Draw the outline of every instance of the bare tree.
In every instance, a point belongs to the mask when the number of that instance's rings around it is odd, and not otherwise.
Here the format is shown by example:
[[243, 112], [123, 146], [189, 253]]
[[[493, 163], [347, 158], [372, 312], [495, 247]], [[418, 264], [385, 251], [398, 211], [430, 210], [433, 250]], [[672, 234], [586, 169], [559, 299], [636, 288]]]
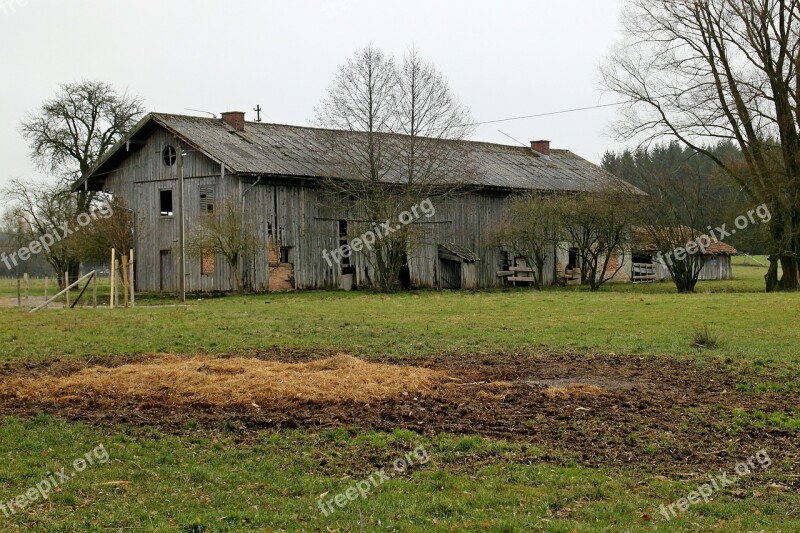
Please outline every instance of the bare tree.
[[29, 114], [20, 126], [21, 135], [29, 142], [31, 158], [42, 171], [59, 177], [67, 189], [76, 179], [91, 169], [100, 158], [134, 126], [144, 113], [142, 99], [124, 93], [120, 94], [111, 86], [105, 82], [84, 80], [76, 83], [61, 84], [55, 97], [43, 103], [40, 109]]
[[[410, 52], [399, 69], [393, 58], [372, 47], [366, 47], [340, 68], [329, 89], [327, 97], [317, 109], [317, 124], [337, 131], [330, 132], [330, 148], [339, 164], [340, 175], [329, 181], [328, 188], [349, 206], [357, 206], [358, 214], [354, 216], [365, 230], [389, 220], [396, 220], [399, 214], [422, 200], [440, 198], [453, 191], [457, 183], [466, 180], [464, 158], [454, 157], [460, 146], [452, 141], [464, 138], [470, 130], [468, 113], [452, 94], [445, 78], [429, 63], [422, 60], [416, 52]], [[404, 225], [379, 240], [363, 255], [373, 271], [375, 285], [381, 290], [393, 290], [398, 286], [400, 269], [408, 262], [415, 234], [414, 225]], [[460, 160], [460, 170], [453, 162]]]
[[548, 255], [552, 253], [562, 240], [561, 213], [559, 206], [560, 198], [552, 196], [547, 196], [537, 193], [526, 193], [511, 198], [501, 223], [493, 231], [492, 239], [497, 245], [507, 247], [515, 256], [524, 258], [528, 266], [533, 270], [535, 287], [539, 290], [543, 289], [544, 272]]
[[263, 244], [254, 228], [248, 224], [244, 216], [241, 203], [230, 199], [223, 202], [219, 209], [212, 213], [206, 214], [199, 217], [197, 224], [187, 243], [187, 251], [190, 256], [201, 259], [210, 256], [219, 255], [223, 257], [230, 268], [233, 283], [237, 292], [243, 292], [244, 286], [240, 265], [243, 259], [263, 248]]
[[[18, 250], [32, 241], [33, 237], [29, 223], [25, 214], [18, 205], [4, 211], [0, 228], [2, 234], [4, 246]], [[0, 271], [4, 274], [14, 274], [18, 276], [22, 273], [21, 265], [17, 262], [12, 261], [3, 254], [3, 259], [5, 270], [0, 266]]]
[[[650, 195], [636, 217], [641, 224], [638, 233], [639, 240], [644, 240], [646, 247], [654, 248], [669, 272], [679, 293], [693, 293], [708, 256], [703, 249], [698, 249], [696, 243], [700, 242], [704, 248], [711, 243], [710, 238], [701, 230], [711, 218], [713, 213], [719, 213], [713, 180], [702, 178], [701, 158], [697, 156], [680, 161], [671, 169], [663, 171], [653, 168], [639, 173], [637, 184]], [[692, 253], [685, 253], [688, 248]]]
[[30, 183], [14, 178], [4, 190], [4, 195], [13, 207], [17, 226], [26, 227], [31, 241], [38, 240], [48, 244], [42, 251], [48, 263], [53, 269], [63, 289], [63, 273], [77, 274], [79, 266], [78, 258], [78, 244], [74, 229], [74, 225], [79, 213], [75, 197], [58, 185]]
[[[84, 80], [80, 82], [60, 85], [55, 97], [47, 101], [36, 111], [29, 114], [20, 126], [20, 132], [29, 143], [31, 158], [43, 172], [53, 175], [58, 179], [58, 187], [49, 189], [45, 194], [55, 202], [48, 201], [47, 212], [60, 205], [67, 210], [59, 216], [51, 212], [49, 216], [61, 219], [74, 218], [75, 214], [89, 212], [97, 194], [87, 191], [81, 191], [76, 194], [73, 202], [62, 198], [71, 187], [75, 180], [88, 171], [134, 126], [144, 112], [143, 104], [140, 98], [118, 93], [114, 88], [104, 82]], [[70, 279], [77, 279], [80, 264], [77, 257], [61, 258], [58, 263], [67, 267]], [[41, 204], [43, 190], [36, 188], [20, 200], [24, 205]], [[17, 181], [16, 186], [26, 187], [25, 182]]]
[[587, 283], [594, 292], [611, 279], [623, 268], [625, 255], [630, 248], [632, 226], [639, 200], [635, 195], [622, 187], [612, 186], [599, 191], [589, 192], [562, 198], [558, 203], [563, 231], [567, 239], [576, 247], [581, 258], [581, 271], [582, 283]]
[[84, 262], [105, 263], [108, 259], [112, 248], [124, 254], [134, 246], [133, 237], [133, 213], [120, 197], [105, 198], [103, 206], [108, 216], [99, 217], [91, 224], [83, 228], [76, 234], [77, 240], [77, 251], [79, 259]]
[[[629, 101], [616, 130], [624, 139], [641, 138], [645, 141], [665, 136], [674, 137], [711, 159], [743, 188], [756, 203], [766, 203], [773, 214], [770, 227], [772, 252], [770, 274], [767, 278], [767, 290], [797, 290], [800, 286], [800, 96], [798, 53], [800, 49], [800, 0], [629, 0], [624, 19], [627, 38], [615, 51], [602, 71], [606, 86]], [[702, 143], [719, 139], [735, 142], [742, 151], [743, 163], [724, 161]], [[783, 269], [783, 279], [777, 280], [778, 263]]]

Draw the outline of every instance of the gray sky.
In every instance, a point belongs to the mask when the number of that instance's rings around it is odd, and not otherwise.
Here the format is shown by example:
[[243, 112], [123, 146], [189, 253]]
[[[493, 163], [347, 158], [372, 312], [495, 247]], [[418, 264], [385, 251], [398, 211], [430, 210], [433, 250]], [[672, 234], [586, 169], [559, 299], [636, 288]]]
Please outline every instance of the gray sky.
[[[18, 133], [19, 121], [53, 94], [58, 83], [89, 79], [101, 80], [143, 97], [150, 111], [187, 113], [186, 107], [211, 111], [244, 110], [251, 120], [253, 106], [262, 105], [264, 121], [308, 125], [336, 69], [359, 48], [370, 43], [399, 57], [414, 45], [448, 77], [452, 88], [478, 122], [615, 102], [614, 96], [600, 93], [597, 67], [618, 37], [620, 0], [573, 0], [569, 2], [464, 0], [441, 2], [411, 0], [253, 1], [188, 1], [142, 0], [126, 3], [103, 0], [0, 0], [0, 37], [3, 77], [0, 86], [0, 186], [10, 177], [36, 177], [40, 175], [28, 161], [28, 147]], [[477, 140], [514, 144], [497, 129], [525, 143], [534, 138], [550, 139], [554, 148], [566, 148], [596, 163], [607, 148], [620, 148], [607, 131], [616, 111], [610, 108], [480, 126], [472, 137]]]

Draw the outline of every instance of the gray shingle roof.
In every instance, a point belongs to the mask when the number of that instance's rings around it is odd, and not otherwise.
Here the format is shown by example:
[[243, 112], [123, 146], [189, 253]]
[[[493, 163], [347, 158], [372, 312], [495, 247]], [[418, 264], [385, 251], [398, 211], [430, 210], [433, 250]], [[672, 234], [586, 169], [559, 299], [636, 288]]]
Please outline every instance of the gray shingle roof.
[[[331, 154], [331, 135], [338, 136], [337, 143], [360, 134], [286, 125], [247, 122], [243, 132], [236, 132], [220, 119], [179, 115], [152, 113], [137, 126], [132, 135], [154, 122], [164, 127], [227, 167], [232, 173], [308, 177], [342, 177], [341, 167], [337, 166], [339, 160]], [[503, 145], [471, 141], [456, 141], [459, 151], [469, 161], [454, 161], [452, 164], [474, 169], [469, 181], [476, 185], [513, 189], [523, 189], [557, 191], [581, 191], [594, 190], [619, 180], [599, 167], [566, 150], [552, 150], [549, 158], [539, 156], [527, 147]], [[79, 181], [76, 187], [84, 180], [97, 176], [125, 142], [124, 138], [108, 157]]]

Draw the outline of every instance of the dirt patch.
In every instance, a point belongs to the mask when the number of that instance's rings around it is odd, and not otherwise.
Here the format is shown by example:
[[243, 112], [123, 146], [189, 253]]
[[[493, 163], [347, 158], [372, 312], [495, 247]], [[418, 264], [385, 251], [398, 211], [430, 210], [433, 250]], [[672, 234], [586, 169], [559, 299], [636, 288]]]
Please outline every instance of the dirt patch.
[[740, 413], [798, 412], [800, 393], [769, 393], [750, 395], [737, 391], [736, 383], [762, 377], [734, 374], [713, 360], [703, 364], [664, 357], [646, 358], [615, 355], [554, 354], [550, 355], [508, 354], [446, 355], [435, 358], [388, 359], [364, 361], [328, 353], [282, 351], [225, 357], [140, 356], [90, 360], [51, 360], [43, 364], [21, 363], [0, 367], [0, 414], [29, 416], [44, 411], [66, 419], [102, 424], [129, 423], [152, 426], [179, 433], [189, 420], [199, 421], [203, 427], [237, 429], [244, 437], [251, 429], [297, 427], [316, 429], [350, 426], [389, 431], [404, 428], [431, 435], [444, 432], [490, 436], [525, 443], [539, 459], [588, 465], [635, 464], [657, 472], [707, 472], [716, 467], [726, 468], [765, 447], [775, 462], [769, 471], [796, 470], [800, 464], [800, 440], [795, 432], [774, 427]]

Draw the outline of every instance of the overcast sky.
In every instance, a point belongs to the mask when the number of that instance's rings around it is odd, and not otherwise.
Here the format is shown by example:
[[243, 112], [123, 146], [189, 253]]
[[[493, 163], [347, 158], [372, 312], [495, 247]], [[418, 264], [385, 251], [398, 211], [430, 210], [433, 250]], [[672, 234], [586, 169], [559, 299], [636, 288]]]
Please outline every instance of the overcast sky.
[[[447, 76], [454, 91], [479, 122], [615, 102], [614, 96], [600, 92], [598, 66], [618, 38], [620, 0], [573, 0], [569, 2], [464, 0], [443, 2], [409, 0], [257, 1], [192, 1], [140, 0], [126, 3], [95, 0], [0, 0], [0, 31], [2, 79], [0, 86], [0, 156], [3, 167], [0, 183], [11, 177], [39, 177], [28, 159], [28, 148], [17, 130], [21, 119], [53, 94], [59, 83], [88, 79], [101, 80], [143, 97], [149, 111], [189, 113], [186, 108], [212, 111], [243, 110], [253, 119], [252, 108], [260, 104], [266, 121], [307, 126], [336, 69], [358, 49], [369, 43], [399, 57], [414, 45]], [[525, 144], [534, 138], [551, 140], [553, 147], [568, 149], [596, 163], [606, 149], [620, 147], [607, 131], [615, 115], [614, 107], [480, 126], [473, 139], [514, 145], [500, 130]]]

